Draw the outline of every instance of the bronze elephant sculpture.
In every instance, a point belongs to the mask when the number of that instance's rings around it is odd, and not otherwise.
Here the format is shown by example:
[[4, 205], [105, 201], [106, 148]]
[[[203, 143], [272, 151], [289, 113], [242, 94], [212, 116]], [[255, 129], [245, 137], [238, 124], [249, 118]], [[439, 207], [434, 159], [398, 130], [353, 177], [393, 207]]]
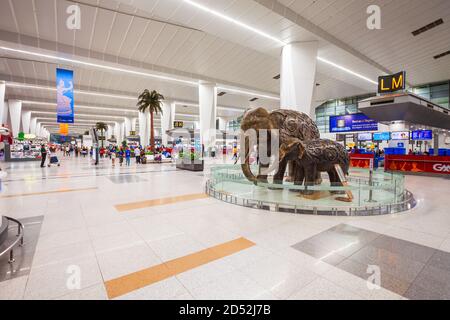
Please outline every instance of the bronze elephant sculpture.
[[[286, 147], [293, 138], [304, 142], [320, 138], [320, 134], [317, 126], [307, 114], [291, 110], [280, 109], [270, 112], [260, 107], [249, 110], [245, 113], [241, 122], [241, 130], [245, 132], [250, 129], [255, 129], [257, 136], [257, 142], [258, 147], [264, 143], [267, 147], [267, 152], [269, 157], [279, 151], [271, 150], [271, 145], [272, 133], [268, 133], [265, 139], [258, 133], [263, 129], [270, 130], [276, 129], [280, 147]], [[267, 174], [261, 174], [261, 168], [267, 168], [269, 164], [259, 163], [259, 176], [255, 176], [250, 169], [249, 158], [251, 147], [249, 142], [246, 142], [244, 152], [241, 156], [242, 162], [241, 164], [242, 170], [247, 179], [253, 182], [267, 182]], [[274, 176], [274, 183], [282, 183], [283, 181], [288, 161], [293, 160], [286, 156], [282, 159], [278, 157], [279, 160], [278, 169]], [[293, 164], [293, 176], [302, 181], [303, 181], [302, 173], [296, 172], [295, 163]]]
[[291, 158], [297, 157], [297, 171], [303, 171], [305, 178], [305, 186], [311, 186], [315, 184], [316, 176], [322, 172], [327, 172], [329, 177], [331, 186], [343, 186], [335, 167], [336, 164], [339, 164], [345, 175], [348, 175], [349, 169], [349, 156], [344, 146], [334, 141], [326, 139], [317, 139], [306, 141], [302, 141], [294, 139], [288, 144], [280, 147], [280, 158], [282, 159], [286, 157]]

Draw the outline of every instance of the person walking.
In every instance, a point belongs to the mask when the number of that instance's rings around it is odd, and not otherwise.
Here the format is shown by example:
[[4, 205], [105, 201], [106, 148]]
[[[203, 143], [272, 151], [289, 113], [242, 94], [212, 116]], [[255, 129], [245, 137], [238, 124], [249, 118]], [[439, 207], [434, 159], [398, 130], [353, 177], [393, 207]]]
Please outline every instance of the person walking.
[[130, 166], [131, 151], [129, 147], [127, 147], [125, 151], [126, 165], [126, 166]]
[[119, 160], [120, 166], [124, 165], [123, 164], [124, 152], [123, 147], [120, 147], [119, 152], [118, 150]]
[[45, 167], [45, 165], [47, 154], [47, 150], [44, 144], [42, 144], [41, 147], [40, 151], [41, 153], [41, 163], [40, 167], [43, 168]]
[[136, 164], [140, 164], [141, 161], [140, 160], [141, 155], [140, 154], [141, 150], [140, 152], [139, 146], [135, 146], [137, 147], [134, 150], [134, 152], [136, 160]]
[[112, 163], [112, 167], [115, 167], [115, 161], [117, 154], [116, 156], [116, 151], [113, 147], [110, 152], [110, 155]]

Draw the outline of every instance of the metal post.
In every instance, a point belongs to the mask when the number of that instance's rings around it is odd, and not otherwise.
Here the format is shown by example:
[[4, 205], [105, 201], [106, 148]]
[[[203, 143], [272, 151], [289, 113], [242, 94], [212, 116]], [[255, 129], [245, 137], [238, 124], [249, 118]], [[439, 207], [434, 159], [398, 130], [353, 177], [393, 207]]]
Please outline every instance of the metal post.
[[371, 158], [370, 161], [369, 178], [369, 188], [370, 186], [369, 195], [369, 199], [365, 201], [367, 202], [375, 202], [377, 201], [373, 200], [373, 175], [374, 159]]
[[10, 253], [10, 257], [8, 262], [11, 263], [13, 263], [15, 261], [14, 256], [13, 249], [11, 249]]

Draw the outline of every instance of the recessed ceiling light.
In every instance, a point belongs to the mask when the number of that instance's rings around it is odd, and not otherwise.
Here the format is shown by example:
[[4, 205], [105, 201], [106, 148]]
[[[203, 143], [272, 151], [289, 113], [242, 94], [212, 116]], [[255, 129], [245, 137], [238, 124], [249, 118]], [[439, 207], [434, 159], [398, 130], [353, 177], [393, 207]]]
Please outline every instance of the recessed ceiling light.
[[434, 28], [439, 25], [443, 24], [443, 19], [441, 18], [431, 23], [416, 30], [412, 32], [413, 36], [416, 36], [422, 33]]
[[223, 91], [221, 92], [220, 93], [219, 91], [218, 96], [223, 96], [227, 93]]
[[153, 78], [166, 81], [170, 81], [177, 82], [193, 86], [197, 86], [199, 81], [192, 81], [180, 79], [172, 77], [154, 74], [116, 67], [109, 66], [101, 64], [87, 62], [79, 60], [61, 57], [53, 55], [37, 53], [37, 52], [15, 49], [7, 47], [1, 46], [0, 49], [11, 52], [19, 53], [27, 55], [36, 56], [53, 60], [67, 62], [80, 65], [111, 71], [117, 72], [121, 72], [145, 77]]
[[217, 88], [228, 92], [232, 92], [249, 96], [262, 98], [266, 99], [275, 100], [279, 101], [280, 99], [279, 97], [266, 95], [264, 94], [260, 94], [255, 92], [238, 89], [228, 87], [218, 86]]
[[280, 79], [280, 74], [279, 74], [275, 76], [272, 78], [276, 80]]
[[319, 57], [317, 57], [318, 60], [332, 66], [355, 76], [373, 84], [378, 85], [378, 82], [377, 82], [366, 77], [347, 68], [342, 66], [323, 58]]
[[438, 59], [448, 55], [450, 55], [450, 50], [447, 51], [442, 53], [434, 56], [433, 58], [436, 59]]
[[234, 24], [253, 32], [261, 36], [269, 39], [278, 43], [279, 44], [284, 45], [288, 44], [283, 41], [275, 37], [270, 35], [267, 33], [253, 27], [247, 24], [216, 11], [196, 2], [195, 2], [191, 0], [184, 0], [184, 2], [193, 6], [203, 11], [213, 15]]
[[259, 99], [255, 97], [255, 98], [250, 99], [249, 101], [253, 102]]

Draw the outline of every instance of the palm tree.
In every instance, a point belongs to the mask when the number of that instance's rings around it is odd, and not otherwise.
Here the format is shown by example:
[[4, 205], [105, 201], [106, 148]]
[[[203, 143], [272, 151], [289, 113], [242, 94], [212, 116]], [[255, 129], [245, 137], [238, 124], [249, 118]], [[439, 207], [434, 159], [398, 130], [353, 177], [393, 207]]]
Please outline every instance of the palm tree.
[[[102, 122], [97, 122], [96, 125], [96, 130], [100, 131], [101, 133], [101, 137], [104, 137], [104, 131], [107, 131], [108, 129], [108, 127], [106, 123]], [[104, 145], [104, 138], [103, 140], [102, 138], [101, 143], [102, 149]]]
[[151, 92], [146, 88], [140, 95], [138, 99], [137, 107], [140, 112], [144, 112], [148, 110], [150, 114], [150, 145], [151, 151], [154, 151], [154, 113], [158, 114], [158, 112], [162, 114], [162, 100], [164, 100], [164, 96], [153, 89]]

